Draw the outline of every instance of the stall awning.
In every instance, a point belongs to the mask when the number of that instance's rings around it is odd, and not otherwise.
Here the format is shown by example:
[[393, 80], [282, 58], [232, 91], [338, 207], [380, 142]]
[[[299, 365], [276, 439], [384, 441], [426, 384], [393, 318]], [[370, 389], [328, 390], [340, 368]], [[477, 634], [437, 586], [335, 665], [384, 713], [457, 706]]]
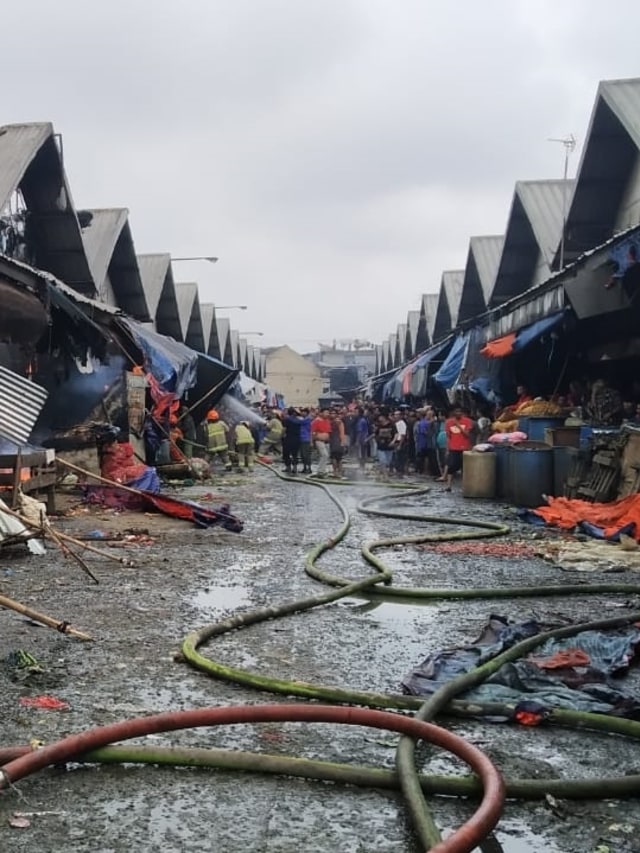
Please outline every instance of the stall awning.
[[418, 369], [426, 367], [431, 361], [435, 360], [438, 356], [444, 352], [447, 347], [451, 346], [452, 342], [452, 338], [451, 336], [437, 343], [419, 355], [410, 365], [412, 373], [415, 373]]
[[444, 388], [449, 389], [455, 385], [463, 368], [465, 362], [470, 336], [468, 331], [456, 338], [447, 357], [439, 369], [434, 376], [434, 381]]
[[534, 341], [538, 339], [562, 322], [565, 315], [565, 311], [560, 311], [529, 325], [521, 329], [490, 341], [481, 349], [481, 353], [487, 358], [501, 358], [520, 351]]

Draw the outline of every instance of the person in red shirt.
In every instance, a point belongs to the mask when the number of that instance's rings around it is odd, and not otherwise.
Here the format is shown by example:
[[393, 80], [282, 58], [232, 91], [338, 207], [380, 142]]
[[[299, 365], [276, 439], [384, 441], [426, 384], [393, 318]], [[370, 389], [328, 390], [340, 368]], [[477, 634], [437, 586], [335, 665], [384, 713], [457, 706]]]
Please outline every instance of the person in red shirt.
[[473, 442], [473, 435], [474, 423], [460, 408], [456, 408], [445, 423], [445, 430], [447, 441], [446, 490], [451, 491], [453, 478], [455, 474], [462, 470], [464, 452], [471, 449]]
[[332, 427], [329, 410], [325, 409], [311, 422], [311, 434], [313, 443], [318, 455], [318, 463], [316, 477], [326, 477], [329, 458], [329, 442]]
[[526, 404], [524, 403], [530, 402], [534, 399], [527, 389], [524, 385], [518, 385], [516, 389], [517, 398], [514, 407], [517, 410], [520, 406]]

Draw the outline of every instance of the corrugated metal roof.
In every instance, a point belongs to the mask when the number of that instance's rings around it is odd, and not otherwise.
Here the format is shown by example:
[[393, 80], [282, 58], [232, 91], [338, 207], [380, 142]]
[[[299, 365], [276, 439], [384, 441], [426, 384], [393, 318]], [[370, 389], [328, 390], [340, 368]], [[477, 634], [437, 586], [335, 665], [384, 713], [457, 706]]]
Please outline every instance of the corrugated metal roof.
[[[36, 240], [38, 264], [75, 287], [94, 295], [94, 286], [91, 271], [85, 256], [79, 225], [65, 173], [60, 152], [50, 123], [32, 123], [0, 126], [0, 209], [4, 208], [15, 190], [20, 186], [27, 205]], [[28, 168], [37, 160], [37, 169]]]
[[598, 89], [598, 94], [609, 106], [623, 125], [638, 148], [640, 148], [640, 78], [632, 78], [606, 81], [601, 82]]
[[82, 229], [82, 238], [87, 258], [97, 290], [100, 292], [105, 281], [110, 263], [120, 234], [127, 221], [128, 215], [128, 210], [124, 208], [114, 208], [112, 209], [95, 209], [88, 211], [92, 216], [90, 224]]
[[543, 181], [521, 181], [516, 183], [516, 190], [531, 226], [538, 246], [550, 272], [551, 268], [562, 234], [563, 218], [568, 212], [575, 184], [575, 180], [545, 180]]
[[216, 317], [214, 311], [214, 321], [216, 326], [220, 351], [220, 356], [221, 360], [225, 361], [227, 346], [229, 340], [230, 326], [230, 320], [225, 317]]
[[499, 236], [478, 236], [470, 238], [470, 251], [473, 255], [486, 304], [488, 303], [492, 293], [504, 244], [504, 235]]
[[53, 135], [53, 127], [51, 123], [31, 123], [0, 126], [0, 210], [4, 207], [20, 183], [29, 165], [47, 139]]
[[198, 294], [198, 288], [196, 282], [175, 283], [175, 290], [178, 309], [178, 315], [183, 337], [186, 340], [195, 300]]
[[142, 284], [151, 318], [155, 321], [158, 308], [165, 280], [170, 270], [170, 255], [166, 253], [136, 255], [141, 277]]
[[407, 318], [407, 323], [409, 346], [412, 357], [416, 352], [416, 346], [420, 317], [420, 311], [418, 310], [408, 311]]
[[433, 343], [433, 336], [440, 294], [439, 293], [433, 293], [423, 294], [422, 299], [422, 310], [424, 313], [429, 339], [429, 343]]
[[213, 325], [215, 309], [213, 303], [200, 303], [200, 313], [204, 343], [205, 347], [205, 353], [213, 355], [217, 357], [215, 353], [210, 352], [211, 344], [211, 336]]
[[231, 329], [229, 332], [229, 338], [231, 350], [232, 361], [233, 367], [238, 367], [239, 341], [239, 335], [237, 330]]
[[397, 353], [397, 333], [391, 333], [389, 337], [389, 358], [390, 366], [396, 366], [397, 361], [396, 357]]
[[447, 300], [451, 322], [451, 329], [457, 325], [460, 302], [464, 283], [464, 270], [458, 270], [456, 271], [444, 271], [442, 277], [442, 285]]
[[244, 370], [247, 358], [247, 343], [246, 339], [239, 338], [238, 346], [239, 352], [239, 366], [241, 370]]
[[381, 368], [383, 372], [389, 369], [389, 353], [390, 347], [389, 340], [387, 340], [382, 343], [382, 351], [383, 355]]
[[4, 367], [0, 366], [0, 399], [3, 403], [0, 407], [0, 436], [20, 446], [28, 443], [31, 432], [48, 396], [48, 392], [44, 388]]

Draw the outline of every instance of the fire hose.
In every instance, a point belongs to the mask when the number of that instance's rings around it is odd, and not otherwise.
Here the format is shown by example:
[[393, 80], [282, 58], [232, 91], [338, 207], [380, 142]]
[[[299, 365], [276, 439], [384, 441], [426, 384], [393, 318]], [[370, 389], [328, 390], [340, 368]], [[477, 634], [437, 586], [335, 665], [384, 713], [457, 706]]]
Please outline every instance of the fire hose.
[[[335, 547], [347, 534], [351, 522], [345, 506], [323, 482], [305, 481], [324, 490], [342, 514], [342, 525], [332, 537], [313, 547], [306, 557], [305, 570], [313, 577], [335, 588], [322, 595], [238, 614], [189, 634], [182, 643], [182, 653], [187, 663], [214, 676], [272, 693], [368, 708], [309, 705], [254, 705], [160, 714], [93, 729], [34, 751], [18, 748], [0, 749], [0, 790], [43, 768], [72, 760], [90, 762], [130, 762], [222, 767], [291, 775], [403, 790], [417, 834], [425, 848], [443, 853], [471, 852], [490, 832], [500, 818], [505, 791], [499, 775], [485, 755], [460, 738], [429, 722], [438, 715], [479, 716], [498, 713], [510, 717], [514, 709], [498, 703], [482, 704], [461, 701], [455, 697], [485, 680], [505, 662], [522, 656], [551, 637], [570, 636], [583, 630], [620, 627], [640, 620], [640, 612], [616, 619], [570, 626], [529, 638], [477, 668], [447, 683], [426, 702], [415, 697], [355, 691], [315, 684], [277, 679], [225, 665], [203, 655], [198, 649], [211, 638], [273, 618], [302, 612], [350, 595], [396, 595], [435, 599], [516, 597], [584, 593], [640, 593], [638, 584], [608, 584], [482, 589], [413, 589], [392, 586], [392, 574], [375, 552], [394, 545], [503, 535], [509, 532], [508, 526], [484, 522], [445, 518], [374, 509], [371, 500], [363, 501], [357, 509], [370, 514], [473, 527], [472, 531], [381, 539], [362, 547], [362, 556], [377, 572], [354, 582], [319, 570], [316, 564], [321, 555]], [[232, 751], [147, 747], [107, 746], [115, 741], [187, 727], [263, 721], [337, 722], [383, 728], [401, 733], [395, 772], [305, 759]], [[518, 798], [538, 798], [550, 793], [564, 797], [589, 797], [608, 796], [636, 795], [640, 790], [640, 775], [603, 780], [506, 780], [506, 796]], [[441, 793], [475, 797], [482, 791], [482, 800], [474, 816], [449, 838], [442, 842], [428, 809], [424, 794]], [[418, 775], [415, 765], [414, 747], [419, 738], [453, 751], [469, 763], [481, 781], [471, 777], [442, 777]], [[548, 714], [548, 723], [615, 733], [640, 739], [640, 722], [581, 712], [554, 710]], [[413, 718], [374, 709], [417, 712]]]

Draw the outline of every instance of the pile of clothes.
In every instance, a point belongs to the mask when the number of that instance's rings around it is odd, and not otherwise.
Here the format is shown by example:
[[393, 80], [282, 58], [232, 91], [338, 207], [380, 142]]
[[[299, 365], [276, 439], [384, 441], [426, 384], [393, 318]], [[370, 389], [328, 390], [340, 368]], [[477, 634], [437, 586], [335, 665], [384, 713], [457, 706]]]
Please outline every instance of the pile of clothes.
[[[632, 625], [615, 631], [584, 631], [566, 639], [550, 639], [525, 658], [505, 664], [483, 683], [458, 697], [472, 702], [501, 703], [515, 706], [523, 700], [551, 709], [558, 708], [608, 714], [640, 719], [640, 697], [624, 690], [614, 679], [625, 673], [635, 658], [640, 638], [640, 628]], [[428, 697], [445, 683], [493, 658], [520, 641], [539, 634], [547, 628], [533, 619], [523, 623], [511, 623], [502, 616], [493, 614], [489, 619], [480, 636], [470, 644], [443, 650], [429, 656], [402, 680], [404, 693]]]

